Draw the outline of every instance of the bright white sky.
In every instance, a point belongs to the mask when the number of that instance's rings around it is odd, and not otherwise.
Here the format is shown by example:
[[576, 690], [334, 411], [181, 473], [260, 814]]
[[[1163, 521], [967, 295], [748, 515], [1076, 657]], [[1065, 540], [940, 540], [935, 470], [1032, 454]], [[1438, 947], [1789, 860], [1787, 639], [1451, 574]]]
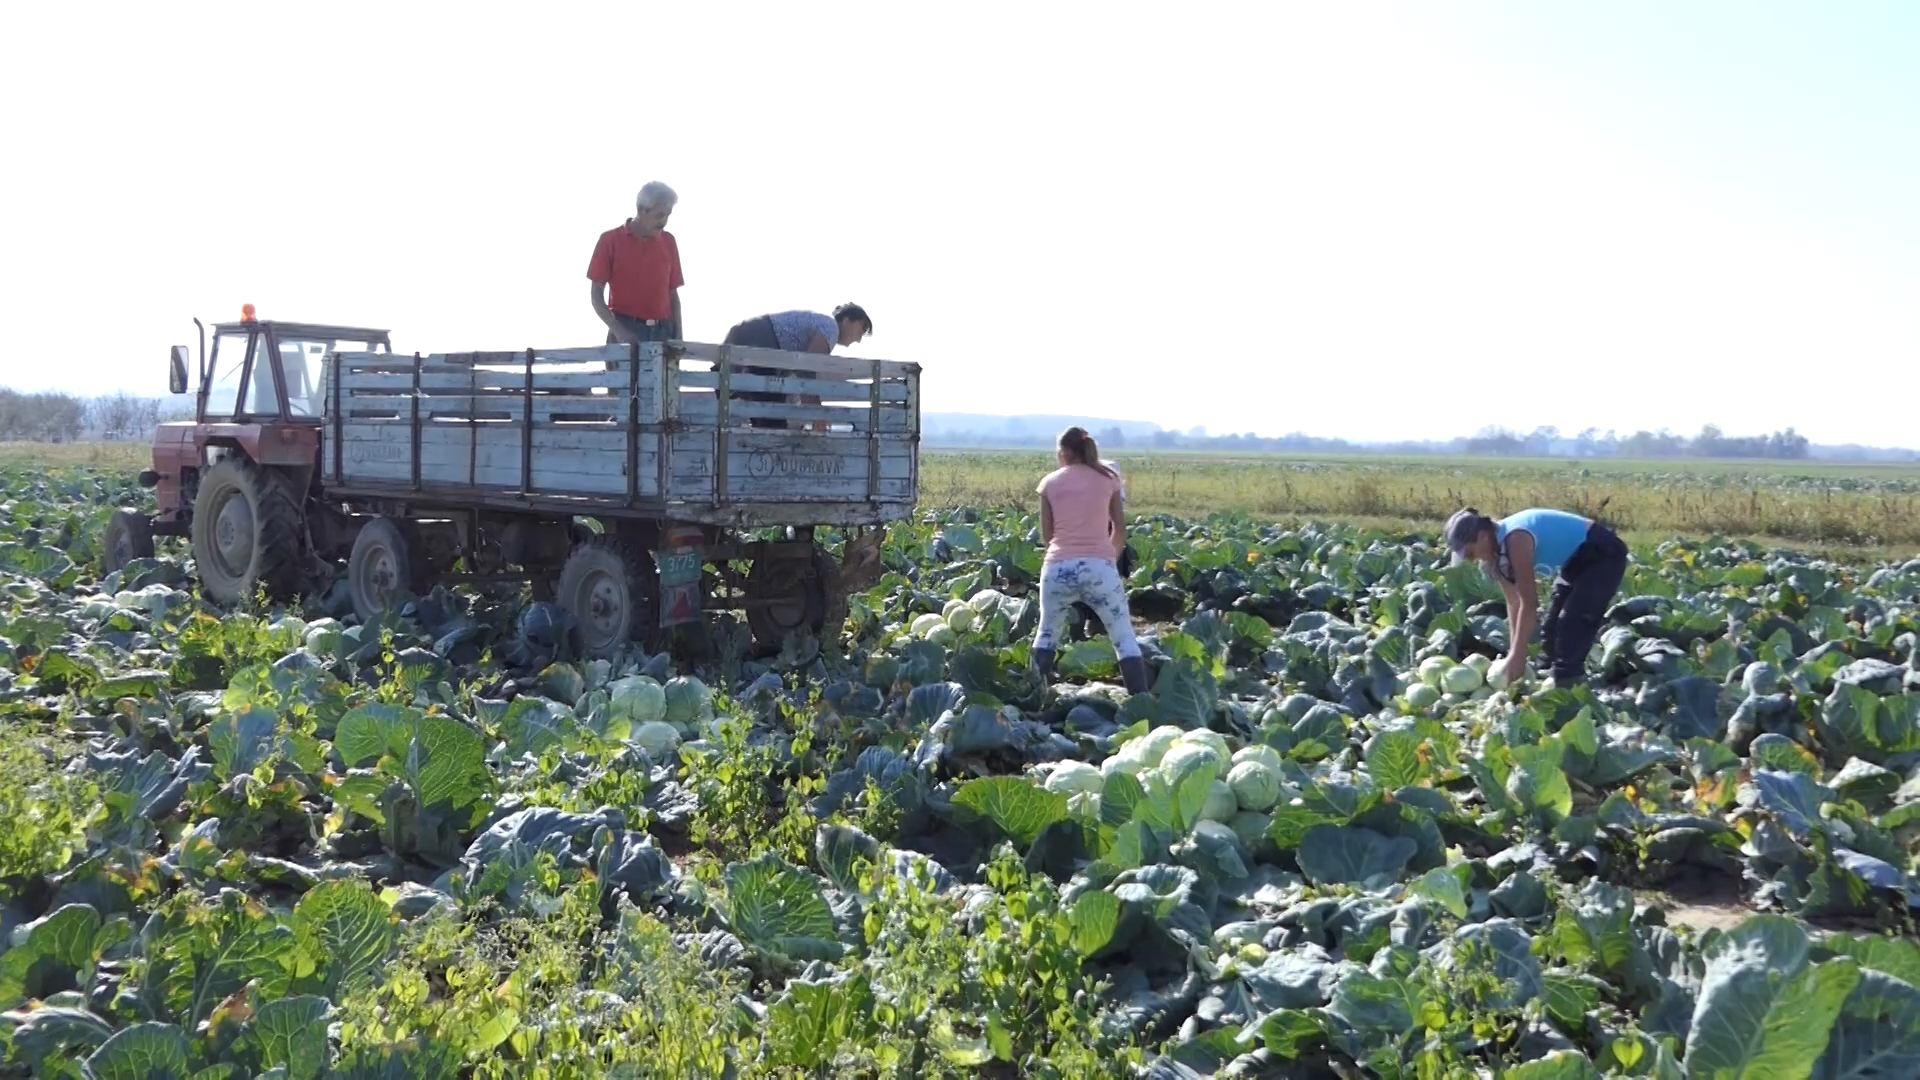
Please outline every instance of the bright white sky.
[[9, 4], [0, 15], [0, 145], [7, 147], [0, 266], [10, 333], [0, 381], [21, 388], [163, 392], [165, 346], [192, 340], [191, 316], [228, 321], [249, 301], [266, 316], [390, 327], [403, 351], [598, 344], [584, 272], [597, 233], [622, 222], [646, 179], [674, 185], [690, 336], [716, 341], [734, 321], [771, 310], [862, 302], [878, 334], [851, 352], [923, 363], [927, 410], [1079, 413], [1225, 430], [1409, 439], [1464, 434], [1486, 423], [1756, 432], [1793, 423], [1816, 441], [1920, 444], [1912, 406], [1920, 380], [1920, 4], [1334, 4], [453, 4], [387, 3], [249, 4]]

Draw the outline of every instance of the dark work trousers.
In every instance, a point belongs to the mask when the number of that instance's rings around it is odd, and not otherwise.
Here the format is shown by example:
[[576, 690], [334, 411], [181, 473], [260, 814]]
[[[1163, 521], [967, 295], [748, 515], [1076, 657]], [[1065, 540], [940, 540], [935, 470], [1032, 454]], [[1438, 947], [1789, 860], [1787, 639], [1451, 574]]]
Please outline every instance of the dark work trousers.
[[1559, 685], [1570, 685], [1584, 674], [1586, 660], [1599, 632], [1604, 616], [1623, 580], [1628, 554], [1626, 546], [1610, 528], [1596, 522], [1590, 528], [1586, 539], [1568, 559], [1554, 580], [1549, 607], [1541, 628], [1546, 658], [1552, 677]]
[[[738, 323], [728, 331], [723, 343], [757, 348], [780, 349], [779, 343], [771, 320], [766, 315]], [[730, 400], [782, 403], [788, 399], [785, 395], [762, 392], [734, 391], [729, 396]], [[732, 368], [736, 374], [777, 377], [792, 374], [784, 370], [746, 366]], [[750, 427], [781, 429], [789, 427], [785, 419], [754, 417], [749, 419]]]

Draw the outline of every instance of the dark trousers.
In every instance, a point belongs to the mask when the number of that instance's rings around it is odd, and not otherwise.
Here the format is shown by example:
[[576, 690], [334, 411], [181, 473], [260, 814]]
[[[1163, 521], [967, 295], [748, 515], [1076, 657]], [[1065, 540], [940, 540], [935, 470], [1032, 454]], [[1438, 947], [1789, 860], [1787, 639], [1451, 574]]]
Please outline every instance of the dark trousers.
[[1591, 526], [1586, 540], [1574, 551], [1556, 577], [1542, 631], [1546, 659], [1553, 679], [1564, 686], [1582, 677], [1588, 655], [1598, 635], [1605, 613], [1621, 584], [1627, 564], [1628, 549], [1612, 530], [1597, 522]]
[[765, 315], [740, 322], [731, 328], [724, 339], [723, 344], [760, 348], [776, 349], [780, 347], [771, 319]]
[[[671, 320], [643, 320], [614, 311], [613, 316], [618, 323], [642, 343], [671, 341]], [[610, 328], [606, 343], [610, 345], [621, 343]]]
[[[757, 348], [780, 349], [779, 343], [770, 318], [761, 316], [738, 323], [729, 330], [722, 343]], [[763, 392], [734, 391], [729, 396], [731, 400], [781, 403], [788, 400], [785, 395]], [[784, 370], [741, 365], [732, 369], [738, 374], [776, 377], [791, 374]], [[749, 419], [750, 427], [783, 429], [789, 426], [784, 419], [754, 417]]]

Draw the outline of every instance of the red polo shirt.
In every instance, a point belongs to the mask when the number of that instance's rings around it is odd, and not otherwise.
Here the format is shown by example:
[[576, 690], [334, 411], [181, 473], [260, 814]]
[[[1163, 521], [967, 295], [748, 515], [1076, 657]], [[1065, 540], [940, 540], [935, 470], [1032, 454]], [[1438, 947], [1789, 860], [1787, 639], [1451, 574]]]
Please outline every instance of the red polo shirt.
[[627, 223], [603, 233], [598, 239], [587, 273], [590, 280], [609, 285], [608, 307], [614, 312], [638, 319], [666, 320], [672, 317], [671, 291], [684, 285], [676, 241], [670, 232], [663, 231], [652, 238], [639, 239], [630, 231], [631, 219]]

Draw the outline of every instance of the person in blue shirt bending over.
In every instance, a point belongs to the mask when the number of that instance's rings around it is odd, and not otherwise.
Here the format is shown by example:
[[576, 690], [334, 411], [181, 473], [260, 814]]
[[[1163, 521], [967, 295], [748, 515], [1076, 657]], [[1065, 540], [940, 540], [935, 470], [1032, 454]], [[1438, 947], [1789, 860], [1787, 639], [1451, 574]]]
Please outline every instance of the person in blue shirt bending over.
[[[722, 344], [789, 351], [828, 354], [835, 347], [857, 344], [873, 332], [873, 323], [866, 311], [857, 304], [847, 303], [836, 308], [831, 315], [807, 310], [794, 310], [760, 316], [737, 323], [728, 332]], [[753, 391], [732, 391], [729, 400], [794, 403], [817, 406], [821, 399], [811, 396], [789, 397], [785, 395]], [[790, 370], [741, 365], [734, 368], [738, 374], [778, 377], [790, 377], [798, 374]], [[751, 427], [784, 429], [792, 426], [784, 419], [755, 417], [750, 420]], [[827, 425], [817, 422], [809, 425], [812, 430], [825, 430]]]
[[1525, 675], [1528, 649], [1539, 614], [1536, 574], [1555, 574], [1549, 609], [1541, 629], [1547, 664], [1555, 686], [1567, 687], [1579, 680], [1605, 614], [1624, 577], [1628, 553], [1626, 546], [1608, 526], [1577, 514], [1533, 507], [1495, 521], [1470, 507], [1454, 513], [1442, 532], [1456, 565], [1470, 560], [1482, 564], [1498, 583], [1506, 598], [1510, 647], [1502, 669], [1510, 684]]

